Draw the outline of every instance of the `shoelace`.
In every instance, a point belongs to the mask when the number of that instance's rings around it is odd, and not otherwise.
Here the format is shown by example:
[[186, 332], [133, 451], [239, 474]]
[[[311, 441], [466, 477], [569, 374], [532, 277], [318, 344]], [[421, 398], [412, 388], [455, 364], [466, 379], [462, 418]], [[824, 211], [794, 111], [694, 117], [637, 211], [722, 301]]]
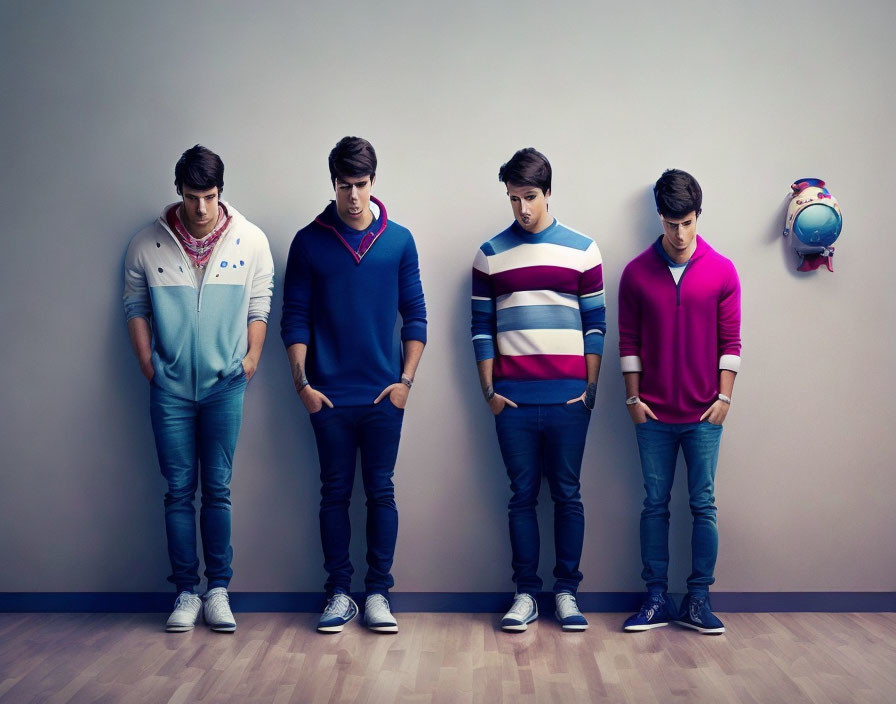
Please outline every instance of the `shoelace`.
[[572, 612], [574, 613], [579, 611], [575, 597], [571, 594], [565, 592], [558, 595], [557, 603], [558, 607], [558, 611], [562, 614]]
[[701, 622], [700, 615], [705, 603], [705, 599], [701, 598], [691, 598], [689, 604], [689, 615], [691, 619], [697, 622]]
[[174, 609], [176, 610], [194, 601], [194, 599], [199, 599], [198, 595], [190, 594], [182, 594], [177, 597], [175, 602]]
[[324, 611], [324, 615], [337, 615], [346, 612], [349, 608], [348, 598], [345, 594], [339, 593], [330, 598]]
[[651, 597], [642, 604], [639, 615], [643, 616], [648, 619], [651, 618], [654, 613], [658, 611], [665, 602], [661, 597]]
[[379, 594], [375, 594], [370, 597], [368, 602], [369, 608], [372, 610], [384, 608], [388, 609], [388, 603], [383, 595]]
[[520, 595], [515, 601], [511, 609], [508, 613], [508, 615], [526, 616], [532, 609], [531, 601], [532, 603], [532, 598], [527, 595]]
[[217, 592], [209, 597], [207, 602], [211, 610], [215, 610], [222, 607], [229, 607], [229, 598], [227, 592]]

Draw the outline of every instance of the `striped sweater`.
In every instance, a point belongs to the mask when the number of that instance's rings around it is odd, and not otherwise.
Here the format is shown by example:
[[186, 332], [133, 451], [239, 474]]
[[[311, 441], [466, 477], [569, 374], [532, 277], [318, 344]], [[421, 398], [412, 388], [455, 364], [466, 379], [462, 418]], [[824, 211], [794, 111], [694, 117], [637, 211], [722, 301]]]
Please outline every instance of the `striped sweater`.
[[562, 403], [583, 393], [586, 380], [585, 354], [602, 354], [606, 329], [605, 304], [601, 255], [594, 240], [555, 221], [552, 225], [537, 234], [526, 233], [516, 222], [480, 247], [473, 264], [472, 279], [472, 339], [477, 362], [494, 358], [493, 384], [496, 392], [517, 403], [530, 404]]

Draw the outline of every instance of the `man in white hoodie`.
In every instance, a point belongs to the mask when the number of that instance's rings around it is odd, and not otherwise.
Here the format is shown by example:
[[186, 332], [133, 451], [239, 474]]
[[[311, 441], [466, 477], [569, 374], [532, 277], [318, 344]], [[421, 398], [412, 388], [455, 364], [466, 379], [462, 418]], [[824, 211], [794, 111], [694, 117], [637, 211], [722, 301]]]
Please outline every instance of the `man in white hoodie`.
[[[232, 573], [230, 482], [246, 384], [255, 373], [264, 343], [273, 285], [273, 263], [265, 234], [221, 199], [224, 167], [219, 155], [197, 144], [182, 155], [175, 168], [175, 185], [181, 200], [165, 207], [157, 221], [134, 236], [126, 254], [124, 300], [129, 333], [142, 372], [150, 384], [151, 419], [161, 471], [169, 486], [164, 500], [168, 549], [177, 599], [165, 629], [176, 632], [192, 630], [200, 611], [213, 631], [233, 632], [236, 628], [227, 592]], [[202, 599], [194, 592], [199, 583], [194, 497], [201, 484], [200, 530], [208, 589]]]

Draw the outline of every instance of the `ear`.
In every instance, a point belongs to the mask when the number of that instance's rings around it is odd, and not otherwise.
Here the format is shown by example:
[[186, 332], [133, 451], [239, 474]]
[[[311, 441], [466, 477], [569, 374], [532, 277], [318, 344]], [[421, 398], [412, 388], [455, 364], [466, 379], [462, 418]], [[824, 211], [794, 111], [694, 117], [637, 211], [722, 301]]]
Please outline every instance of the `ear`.
[[545, 191], [544, 196], [546, 199], [550, 198], [551, 194], [551, 189], [549, 188]]
[[376, 175], [374, 173], [372, 176], [371, 174], [370, 185], [372, 189], [376, 179]]

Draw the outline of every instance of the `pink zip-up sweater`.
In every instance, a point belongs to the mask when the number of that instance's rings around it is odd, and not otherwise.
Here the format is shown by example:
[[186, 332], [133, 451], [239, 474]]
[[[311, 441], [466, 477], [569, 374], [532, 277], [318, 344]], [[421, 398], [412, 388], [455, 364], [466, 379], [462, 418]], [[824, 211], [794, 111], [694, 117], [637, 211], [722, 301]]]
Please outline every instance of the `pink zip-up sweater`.
[[624, 270], [620, 281], [618, 322], [622, 373], [641, 372], [639, 395], [663, 423], [696, 423], [718, 396], [719, 369], [726, 369], [737, 372], [740, 365], [741, 290], [737, 272], [732, 262], [715, 251], [698, 234], [696, 248], [677, 286], [664, 256], [656, 248], [661, 246], [659, 240], [629, 263]]

